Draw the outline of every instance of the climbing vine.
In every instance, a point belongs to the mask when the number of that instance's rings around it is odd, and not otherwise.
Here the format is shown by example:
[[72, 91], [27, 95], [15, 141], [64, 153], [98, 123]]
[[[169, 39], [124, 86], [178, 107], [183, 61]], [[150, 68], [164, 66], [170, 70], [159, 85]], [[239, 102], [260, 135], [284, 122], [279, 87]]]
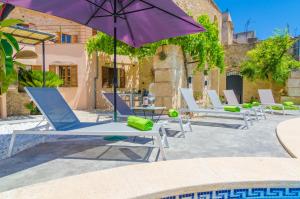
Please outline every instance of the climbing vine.
[[[157, 48], [163, 45], [172, 44], [180, 46], [182, 48], [184, 55], [188, 55], [192, 57], [192, 59], [198, 61], [196, 69], [200, 71], [205, 69], [205, 66], [208, 70], [217, 66], [222, 72], [224, 69], [224, 51], [219, 39], [219, 33], [218, 26], [216, 22], [210, 22], [208, 15], [202, 15], [196, 20], [207, 30], [204, 32], [182, 36], [161, 41], [150, 44], [147, 44], [140, 48], [134, 48], [127, 45], [119, 41], [118, 40], [117, 47], [117, 51], [119, 55], [127, 55], [131, 57], [136, 57], [140, 59], [146, 57], [155, 55]], [[113, 54], [113, 38], [103, 33], [99, 32], [97, 35], [89, 39], [86, 45], [86, 48], [89, 54], [91, 54], [96, 51], [106, 53], [110, 55]]]

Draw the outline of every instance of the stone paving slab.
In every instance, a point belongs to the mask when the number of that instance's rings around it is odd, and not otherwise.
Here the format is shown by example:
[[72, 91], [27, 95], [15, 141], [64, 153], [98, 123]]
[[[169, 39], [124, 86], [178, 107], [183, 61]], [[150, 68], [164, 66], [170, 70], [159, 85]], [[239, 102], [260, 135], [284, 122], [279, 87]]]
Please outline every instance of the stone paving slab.
[[300, 133], [299, 128], [300, 122], [300, 118], [294, 118], [296, 119], [291, 119], [280, 123], [277, 128], [277, 135], [281, 143], [291, 156], [296, 158], [300, 158]]
[[[157, 149], [142, 147], [131, 147], [123, 146], [129, 143], [134, 145], [132, 138], [121, 142], [109, 142], [97, 137], [83, 137], [71, 138], [66, 137], [56, 140], [38, 145], [19, 153], [11, 158], [0, 161], [0, 192], [28, 185], [74, 175], [128, 165], [146, 163], [155, 161], [158, 153]], [[168, 139], [171, 147], [166, 149], [166, 153], [168, 160], [189, 159], [207, 157], [283, 157], [288, 158], [290, 157], [278, 141], [275, 131], [276, 127], [280, 122], [297, 117], [297, 115], [268, 115], [268, 120], [262, 120], [257, 122], [248, 130], [240, 130], [239, 127], [244, 124], [242, 120], [207, 117], [202, 117], [194, 119], [192, 123], [193, 128], [193, 132], [187, 133], [184, 139], [179, 132], [178, 124], [171, 124], [168, 130]], [[80, 118], [84, 121], [91, 120], [96, 120], [97, 115], [89, 113], [82, 113]], [[135, 142], [139, 144], [152, 144], [152, 138], [136, 138]]]
[[3, 193], [0, 193], [0, 198], [7, 199], [15, 198], [22, 199], [42, 199], [65, 198], [79, 199], [110, 198], [118, 199], [137, 198], [158, 198], [180, 194], [189, 193], [226, 189], [237, 188], [243, 189], [247, 188], [288, 187], [299, 187], [300, 183], [300, 160], [285, 158], [199, 158], [201, 159], [179, 160], [135, 165], [87, 173], [83, 174], [59, 179], [21, 188]]

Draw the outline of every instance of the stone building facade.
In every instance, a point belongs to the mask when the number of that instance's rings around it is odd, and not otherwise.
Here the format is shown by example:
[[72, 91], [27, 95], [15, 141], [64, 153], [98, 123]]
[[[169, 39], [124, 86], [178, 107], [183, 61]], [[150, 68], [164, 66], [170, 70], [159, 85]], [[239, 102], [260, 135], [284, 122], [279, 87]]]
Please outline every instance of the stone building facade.
[[[25, 22], [21, 25], [27, 28], [34, 29], [50, 33], [56, 35], [55, 41], [46, 42], [46, 69], [56, 73], [67, 81], [66, 75], [70, 75], [72, 84], [66, 84], [58, 88], [71, 107], [75, 109], [90, 110], [90, 109], [107, 107], [106, 103], [101, 96], [101, 91], [112, 91], [112, 88], [106, 87], [104, 88], [102, 84], [103, 72], [102, 68], [112, 68], [112, 60], [111, 56], [100, 54], [96, 57], [96, 53], [90, 57], [87, 53], [85, 46], [87, 40], [97, 32], [90, 28], [64, 19], [30, 10], [17, 7], [13, 11], [8, 17], [21, 19]], [[136, 60], [131, 59], [127, 57], [118, 56], [118, 66], [124, 73], [124, 86], [119, 90], [139, 90], [139, 65]], [[7, 98], [0, 101], [6, 101], [1, 109], [9, 115], [18, 115], [27, 114], [28, 112], [24, 107], [24, 103], [28, 103], [29, 99], [24, 97], [25, 93], [19, 93], [16, 85], [12, 86], [6, 96], [0, 98]], [[35, 46], [21, 45], [22, 48], [34, 51], [38, 54], [38, 58], [33, 60], [19, 60], [29, 68], [37, 70], [42, 70], [42, 45]], [[17, 101], [22, 102], [18, 104], [14, 103]], [[67, 72], [63, 74], [60, 73], [67, 70]]]
[[[48, 32], [56, 35], [55, 41], [47, 42], [46, 47], [46, 69], [55, 72], [59, 75], [66, 70], [73, 74], [71, 78], [75, 84], [61, 86], [59, 90], [73, 109], [82, 109], [86, 110], [95, 109], [106, 109], [110, 107], [108, 103], [103, 99], [101, 94], [103, 91], [108, 92], [112, 91], [112, 87], [110, 83], [112, 63], [112, 57], [101, 53], [88, 56], [85, 48], [85, 44], [88, 38], [97, 33], [92, 29], [73, 22], [45, 14], [21, 8], [16, 8], [9, 16], [13, 18], [19, 18], [24, 20], [24, 26], [30, 28]], [[122, 56], [118, 56], [118, 68], [122, 84], [120, 91], [124, 91], [131, 92], [146, 89], [148, 90], [151, 83], [155, 83], [154, 89], [157, 96], [156, 105], [171, 107], [179, 107], [181, 104], [181, 98], [177, 88], [187, 86], [187, 81], [186, 76], [193, 76], [192, 85], [196, 98], [200, 100], [204, 86], [204, 77], [202, 72], [194, 72], [197, 63], [191, 63], [185, 68], [183, 62], [183, 54], [181, 50], [178, 46], [163, 46], [157, 50], [157, 55], [153, 57], [149, 57], [144, 59], [139, 62], [137, 60]], [[225, 47], [226, 55], [226, 63], [227, 69], [222, 75], [217, 69], [213, 70], [209, 73], [209, 88], [217, 90], [220, 95], [223, 95], [222, 90], [227, 88], [226, 81], [228, 74], [234, 71], [238, 73], [240, 64], [246, 53], [252, 46], [233, 43], [233, 30], [234, 26], [229, 12], [222, 13], [213, 0], [174, 0], [183, 10], [191, 15], [196, 19], [199, 16], [205, 14], [209, 16], [212, 21], [217, 22], [220, 34], [220, 40]], [[254, 83], [247, 80], [243, 79], [243, 100], [248, 101], [252, 96], [257, 97], [257, 88], [273, 88], [278, 90], [277, 86], [271, 85], [267, 82], [258, 82]], [[30, 49], [34, 51], [38, 54], [38, 59], [24, 62], [29, 66], [42, 66], [42, 51], [41, 46], [25, 46], [25, 49]], [[16, 99], [16, 90], [11, 90], [8, 95], [8, 105], [20, 109], [20, 107], [11, 105], [17, 100], [12, 100], [12, 97]], [[161, 60], [158, 54], [162, 51], [167, 55], [166, 60]], [[9, 114], [21, 114], [15, 110], [9, 109]], [[6, 100], [0, 100], [0, 107], [6, 106], [2, 102]], [[22, 93], [20, 94], [20, 101], [25, 99]], [[188, 62], [194, 61], [188, 58]]]
[[[240, 75], [240, 66], [242, 62], [246, 59], [247, 52], [255, 47], [255, 43], [246, 44], [244, 43], [241, 44], [237, 43], [233, 43], [232, 45], [228, 45], [224, 46], [225, 50], [225, 63], [227, 67], [226, 72], [222, 75], [221, 80], [220, 89], [221, 91], [227, 89], [226, 80], [230, 75]], [[259, 98], [258, 93], [258, 89], [272, 89], [276, 101], [281, 101], [281, 95], [284, 91], [284, 86], [276, 84], [269, 81], [258, 80], [252, 81], [245, 78], [241, 76], [242, 82], [242, 102], [249, 102], [252, 98], [257, 99]], [[224, 93], [220, 93], [221, 97]]]

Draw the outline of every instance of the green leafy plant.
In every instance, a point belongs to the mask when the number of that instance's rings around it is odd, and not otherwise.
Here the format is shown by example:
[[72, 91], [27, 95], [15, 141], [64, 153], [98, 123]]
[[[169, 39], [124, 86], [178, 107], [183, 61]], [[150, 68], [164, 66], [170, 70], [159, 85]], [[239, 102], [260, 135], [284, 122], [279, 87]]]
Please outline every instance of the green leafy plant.
[[[17, 74], [15, 69], [14, 66], [19, 65], [17, 66], [22, 66], [22, 64], [14, 60], [14, 55], [13, 57], [14, 52], [19, 52], [20, 50], [19, 45], [16, 39], [10, 34], [0, 31], [0, 94], [5, 93], [10, 85], [15, 82], [16, 82], [17, 78]], [[0, 21], [0, 27], [1, 29], [7, 27], [19, 24], [23, 22], [22, 20], [14, 19], [6, 19], [2, 21]], [[1, 5], [0, 8], [1, 10], [3, 5]]]
[[27, 103], [24, 105], [26, 109], [27, 108], [29, 110], [31, 115], [40, 115], [41, 113], [37, 107], [33, 102], [28, 102], [30, 103]]
[[[19, 83], [19, 91], [23, 91], [23, 87], [42, 87], [43, 85], [43, 72], [41, 71], [25, 70], [27, 69], [20, 68], [19, 71], [18, 79]], [[60, 79], [59, 76], [52, 72], [46, 72], [46, 82], [45, 86], [48, 87], [57, 87], [63, 84], [63, 80]], [[40, 112], [33, 102], [28, 103], [23, 106], [29, 110], [31, 115], [36, 115], [40, 114]]]
[[[43, 73], [42, 71], [26, 70], [27, 69], [20, 68], [19, 71], [19, 78], [18, 76], [19, 85], [25, 87], [42, 87], [43, 85]], [[62, 85], [63, 84], [63, 80], [59, 78], [59, 76], [52, 72], [46, 72], [46, 79], [45, 86], [48, 87], [57, 87]]]
[[288, 33], [287, 31], [278, 31], [275, 35], [261, 42], [252, 50], [248, 51], [247, 56], [247, 60], [242, 63], [241, 70], [241, 74], [251, 80], [260, 79], [265, 80], [269, 80], [273, 81], [277, 83], [284, 84], [288, 78], [291, 70], [295, 69], [300, 67], [300, 62], [295, 60], [292, 56], [289, 51], [295, 42]]
[[194, 97], [197, 101], [201, 99], [202, 98], [202, 94], [203, 93], [194, 91], [193, 96], [194, 94]]
[[[208, 15], [201, 15], [197, 20], [206, 30], [205, 32], [194, 34], [182, 36], [145, 45], [142, 47], [137, 49], [129, 46], [119, 41], [118, 40], [117, 46], [117, 50], [119, 55], [127, 55], [133, 57], [141, 58], [155, 55], [157, 48], [163, 45], [172, 44], [176, 45], [181, 46], [184, 56], [184, 65], [187, 74], [187, 66], [188, 62], [185, 55], [190, 55], [193, 59], [198, 61], [197, 68], [196, 66], [195, 70], [204, 70], [205, 68], [210, 69], [216, 67], [223, 71], [225, 66], [224, 63], [224, 51], [219, 39], [219, 32], [217, 23], [211, 22]], [[110, 55], [113, 54], [113, 38], [103, 33], [98, 33], [97, 35], [91, 38], [87, 41], [86, 48], [89, 54], [91, 54], [96, 51], [105, 53]]]

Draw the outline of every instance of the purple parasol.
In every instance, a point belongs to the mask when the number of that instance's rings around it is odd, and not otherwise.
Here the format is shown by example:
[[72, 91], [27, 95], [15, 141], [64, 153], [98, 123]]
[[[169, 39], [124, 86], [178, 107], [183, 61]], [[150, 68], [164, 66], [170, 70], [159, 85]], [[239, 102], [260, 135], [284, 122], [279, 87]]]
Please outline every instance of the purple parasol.
[[[171, 0], [48, 0], [0, 0], [4, 3], [7, 3], [56, 16], [74, 21], [78, 23], [82, 24], [103, 32], [114, 37], [114, 64], [115, 68], [114, 83], [114, 92], [116, 93], [117, 84], [116, 51], [116, 39], [124, 42], [134, 47], [140, 47], [145, 44], [173, 37], [200, 32], [204, 31], [204, 28], [185, 13]], [[116, 118], [116, 106], [115, 108], [115, 120]]]

